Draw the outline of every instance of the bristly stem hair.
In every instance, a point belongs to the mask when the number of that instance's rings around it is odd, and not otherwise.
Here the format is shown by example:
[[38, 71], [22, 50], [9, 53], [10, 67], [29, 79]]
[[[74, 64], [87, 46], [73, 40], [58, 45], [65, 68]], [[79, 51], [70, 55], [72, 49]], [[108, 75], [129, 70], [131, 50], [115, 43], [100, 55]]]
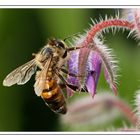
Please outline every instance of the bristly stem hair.
[[89, 46], [90, 42], [91, 44], [93, 40], [97, 34], [102, 32], [104, 30], [109, 28], [113, 28], [113, 26], [115, 31], [115, 28], [120, 27], [118, 28], [123, 28], [131, 30], [133, 30], [134, 26], [135, 25], [130, 22], [126, 20], [118, 19], [107, 19], [109, 20], [100, 21], [100, 22], [96, 24], [94, 22], [94, 24], [91, 28], [87, 33], [86, 37], [83, 43], [84, 46], [86, 46], [84, 47]]

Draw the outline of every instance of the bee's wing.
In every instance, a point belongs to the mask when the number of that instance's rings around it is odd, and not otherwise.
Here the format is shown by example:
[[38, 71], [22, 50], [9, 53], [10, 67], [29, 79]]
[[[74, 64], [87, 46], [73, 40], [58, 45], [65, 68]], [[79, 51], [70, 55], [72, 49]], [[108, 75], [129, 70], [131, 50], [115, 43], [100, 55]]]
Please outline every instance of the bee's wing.
[[6, 77], [3, 82], [3, 85], [6, 86], [11, 86], [15, 84], [21, 85], [26, 83], [26, 82], [30, 80], [31, 76], [35, 73], [37, 67], [35, 63], [35, 60], [34, 59], [30, 61], [19, 67], [6, 76]]
[[46, 79], [46, 75], [50, 65], [52, 58], [53, 57], [49, 57], [48, 60], [47, 60], [45, 65], [43, 69], [37, 73], [36, 77], [36, 81], [34, 85], [34, 89], [37, 96], [40, 96], [44, 88]]

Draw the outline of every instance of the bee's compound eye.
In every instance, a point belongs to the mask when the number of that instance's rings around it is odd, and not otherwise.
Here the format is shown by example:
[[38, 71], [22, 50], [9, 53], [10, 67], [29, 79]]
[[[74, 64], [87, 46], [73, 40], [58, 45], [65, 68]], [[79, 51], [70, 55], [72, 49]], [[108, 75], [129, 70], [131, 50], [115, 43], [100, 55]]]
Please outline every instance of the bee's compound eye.
[[64, 50], [65, 46], [65, 45], [62, 40], [56, 39], [51, 39], [53, 40], [49, 40], [48, 44], [49, 42], [49, 45], [54, 46], [58, 48], [63, 48]]
[[60, 48], [65, 48], [65, 46], [63, 42], [59, 41], [57, 41], [57, 45], [56, 46]]

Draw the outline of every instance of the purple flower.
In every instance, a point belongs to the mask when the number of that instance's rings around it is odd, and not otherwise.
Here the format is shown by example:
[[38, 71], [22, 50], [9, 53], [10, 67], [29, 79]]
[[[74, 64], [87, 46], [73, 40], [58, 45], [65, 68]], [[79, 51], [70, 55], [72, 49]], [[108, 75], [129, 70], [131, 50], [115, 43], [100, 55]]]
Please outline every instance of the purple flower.
[[[69, 83], [78, 87], [79, 87], [79, 90], [84, 89], [85, 89], [93, 96], [94, 96], [96, 92], [96, 88], [98, 80], [100, 74], [101, 66], [101, 61], [99, 56], [97, 52], [92, 52], [94, 51], [89, 52], [88, 61], [87, 59], [86, 69], [85, 73], [81, 74], [78, 71], [78, 61], [79, 51], [81, 50], [76, 50], [78, 51], [75, 51], [71, 53], [71, 57], [68, 61], [68, 65], [69, 73], [73, 73], [73, 74], [77, 75], [77, 77], [69, 76], [68, 77], [68, 81]], [[68, 93], [72, 92], [72, 90], [71, 92], [69, 88], [68, 90]], [[89, 50], [88, 47], [87, 50]], [[79, 74], [79, 78], [78, 76]]]
[[[115, 82], [115, 69], [114, 71], [115, 66], [113, 65], [113, 61], [110, 55], [110, 51], [106, 48], [106, 46], [101, 43], [97, 38], [93, 44], [92, 43], [94, 49], [89, 48], [85, 47], [78, 50], [73, 51], [70, 55], [70, 59], [68, 61], [68, 69], [69, 73], [72, 73], [76, 75], [74, 76], [72, 76], [68, 75], [67, 79], [68, 83], [69, 83], [77, 87], [78, 91], [86, 90], [93, 98], [96, 93], [96, 89], [100, 73], [102, 65], [104, 68], [104, 72], [105, 78], [107, 82], [111, 87], [115, 94], [116, 94], [116, 86], [114, 80]], [[73, 95], [73, 90], [68, 87], [67, 88], [67, 93], [69, 96]]]

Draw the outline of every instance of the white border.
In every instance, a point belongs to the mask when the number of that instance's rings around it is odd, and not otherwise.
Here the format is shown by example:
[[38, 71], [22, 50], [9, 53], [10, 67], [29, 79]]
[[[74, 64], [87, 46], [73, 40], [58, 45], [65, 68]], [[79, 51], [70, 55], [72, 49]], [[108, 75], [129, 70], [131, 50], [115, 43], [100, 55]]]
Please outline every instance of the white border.
[[55, 133], [51, 132], [50, 133], [38, 132], [29, 132], [31, 133], [25, 132], [21, 132], [17, 133], [13, 132], [14, 133], [10, 132], [10, 134], [8, 131], [7, 135], [0, 135], [0, 138], [3, 140], [3, 139], [10, 140], [27, 140], [25, 139], [33, 140], [37, 140], [41, 139], [42, 140], [46, 139], [51, 140], [64, 140], [68, 139], [71, 140], [73, 139], [86, 140], [84, 139], [89, 140], [94, 140], [92, 139], [99, 140], [97, 139], [102, 140], [106, 140], [104, 139], [111, 140], [138, 140], [140, 139], [140, 135], [136, 135], [139, 133], [133, 133], [133, 135], [130, 135], [130, 133], [126, 132], [119, 133], [115, 132], [112, 133], [108, 132], [101, 132], [93, 133], [87, 132], [89, 133], [81, 132], [69, 132], [63, 133], [59, 132]]
[[138, 5], [140, 4], [139, 0], [0, 0], [0, 5], [37, 5], [35, 6], [40, 5]]
[[[113, 135], [115, 139], [115, 136], [122, 135], [122, 136], [127, 135], [139, 136], [140, 138], [140, 132], [105, 132], [107, 131], [103, 132], [105, 131], [99, 132], [20, 132], [16, 131], [18, 132], [0, 132], [0, 136], [3, 135], [54, 135], [58, 136], [63, 135], [65, 136], [70, 135], [82, 135], [82, 136], [86, 135], [84, 136], [89, 135]], [[113, 140], [115, 140], [114, 138]]]
[[59, 9], [64, 8], [70, 8], [75, 9], [73, 8], [83, 9], [94, 8], [107, 9], [111, 9], [115, 8], [113, 9], [122, 8], [124, 9], [129, 8], [140, 8], [140, 5], [130, 6], [126, 5], [128, 6], [124, 5], [126, 6], [122, 5], [118, 5], [114, 6], [108, 5], [109, 6], [103, 5], [98, 6], [100, 5], [82, 5], [84, 6], [80, 5], [81, 6], [77, 5], [73, 6], [67, 5], [35, 5], [37, 6], [33, 5], [0, 5], [0, 9], [10, 8], [14, 9], [18, 8], [16, 9], [22, 8], [20, 9], [24, 8], [35, 9], [39, 9], [43, 8], [50, 9], [55, 8]]

